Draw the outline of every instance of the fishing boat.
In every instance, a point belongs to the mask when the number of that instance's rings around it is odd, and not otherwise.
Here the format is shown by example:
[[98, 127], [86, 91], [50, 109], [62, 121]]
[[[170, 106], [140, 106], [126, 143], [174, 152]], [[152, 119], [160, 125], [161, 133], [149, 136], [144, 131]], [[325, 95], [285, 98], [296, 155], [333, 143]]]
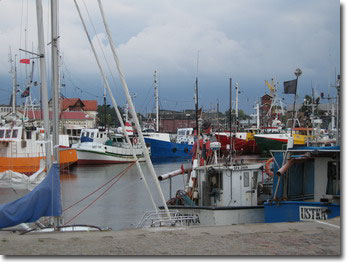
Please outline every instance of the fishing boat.
[[193, 128], [178, 128], [176, 137], [168, 133], [144, 133], [144, 137], [146, 144], [148, 144], [151, 150], [151, 157], [152, 161], [156, 162], [165, 161], [177, 161], [182, 160], [191, 159], [192, 155], [192, 150], [194, 143], [194, 139]]
[[305, 146], [282, 150], [272, 151], [274, 158], [274, 179], [272, 191], [273, 197], [264, 204], [265, 208], [265, 221], [270, 223], [277, 222], [314, 221], [323, 221], [340, 215], [340, 194], [341, 190], [340, 183], [341, 179], [340, 170], [340, 146]]
[[[25, 174], [30, 175], [39, 170], [41, 160], [46, 158], [46, 153], [44, 135], [44, 128], [28, 127], [21, 125], [6, 125], [0, 127], [0, 172], [3, 172], [7, 170], [11, 170], [15, 172], [25, 173]], [[65, 168], [77, 162], [77, 154], [75, 149], [69, 148], [69, 141], [67, 135], [59, 135], [59, 162], [61, 168]], [[53, 150], [50, 155], [52, 156]]]
[[[272, 177], [265, 172], [265, 163], [256, 159], [238, 158], [219, 158], [219, 151], [221, 147], [219, 142], [213, 142], [206, 140], [203, 146], [194, 149], [193, 162], [192, 167], [188, 169], [188, 173], [184, 187], [176, 193], [174, 197], [167, 201], [169, 209], [173, 210], [177, 210], [184, 216], [193, 217], [191, 224], [208, 225], [228, 225], [246, 223], [260, 223], [264, 222], [264, 209], [263, 202], [270, 197], [270, 193], [269, 189], [272, 184]], [[185, 173], [178, 170], [175, 172], [163, 175], [158, 178], [161, 181]]]
[[306, 145], [309, 140], [313, 139], [313, 132], [312, 134], [313, 128], [302, 128], [298, 127], [300, 128], [295, 128], [291, 131], [284, 131], [277, 133], [263, 133], [255, 134], [254, 137], [256, 143], [260, 153], [267, 156], [270, 152], [270, 150], [282, 150], [287, 148], [288, 140], [292, 138], [295, 146], [301, 146]]
[[[252, 132], [237, 132], [231, 134], [232, 136], [231, 142], [233, 150], [234, 151], [238, 154], [254, 154], [258, 153], [258, 149], [254, 137], [254, 133]], [[228, 144], [230, 148], [230, 133], [231, 132], [216, 132], [215, 135], [217, 141], [221, 143], [221, 153], [225, 155], [229, 155], [229, 151]]]
[[[93, 129], [82, 129], [79, 143], [72, 145], [72, 148], [77, 150], [78, 164], [116, 164], [132, 162], [137, 161], [133, 156], [133, 152], [130, 145], [125, 141], [124, 135], [119, 133], [113, 132], [109, 132], [105, 130]], [[136, 156], [139, 161], [145, 161], [141, 144], [137, 142], [137, 137], [132, 137], [132, 147]]]

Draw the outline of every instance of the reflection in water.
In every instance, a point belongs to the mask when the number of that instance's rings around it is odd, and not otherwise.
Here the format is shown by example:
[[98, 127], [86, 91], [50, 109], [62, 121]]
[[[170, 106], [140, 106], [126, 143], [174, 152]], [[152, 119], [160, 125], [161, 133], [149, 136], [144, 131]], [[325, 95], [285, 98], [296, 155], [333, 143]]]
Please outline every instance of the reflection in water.
[[[149, 194], [137, 170], [136, 166], [132, 166], [129, 171], [125, 174], [106, 192], [107, 188], [113, 183], [110, 183], [81, 202], [77, 205], [64, 212], [64, 220], [68, 221], [88, 206], [91, 205], [77, 217], [68, 224], [89, 224], [103, 227], [110, 227], [114, 230], [118, 230], [135, 227], [145, 212], [150, 210], [154, 210]], [[74, 180], [62, 180], [63, 210], [67, 208], [96, 190], [122, 171], [130, 165], [128, 164], [122, 164], [120, 165], [90, 166], [76, 166], [72, 171], [78, 178]], [[148, 184], [155, 200], [157, 206], [162, 205], [153, 181], [145, 163], [141, 163], [142, 168]], [[154, 166], [158, 175], [180, 168], [180, 163], [168, 163]], [[173, 194], [179, 189], [183, 188], [183, 176], [179, 176], [172, 179], [172, 190]], [[169, 199], [169, 180], [160, 183], [166, 200]], [[94, 203], [92, 202], [101, 197]]]
[[61, 182], [63, 180], [72, 180], [77, 179], [77, 175], [76, 174], [68, 173], [62, 173], [60, 174], [60, 178]]
[[[121, 164], [119, 165], [89, 166], [75, 166], [70, 169], [69, 173], [62, 172], [60, 176], [61, 180], [62, 202], [63, 211], [85, 197], [85, 199], [76, 205], [63, 212], [63, 218], [66, 223], [76, 216], [69, 224], [86, 224], [104, 227], [109, 227], [115, 230], [120, 230], [128, 228], [134, 228], [146, 211], [154, 210], [153, 205], [148, 192], [134, 164], [122, 177], [110, 180], [130, 165], [128, 164]], [[30, 191], [24, 190], [0, 189], [0, 204], [11, 202], [27, 194]], [[161, 202], [152, 178], [145, 163], [141, 163], [144, 174], [157, 206], [164, 204]], [[177, 169], [180, 167], [181, 163], [167, 163], [154, 165], [154, 167], [158, 176]], [[177, 176], [172, 179], [171, 187], [172, 195], [179, 189], [183, 189], [183, 183], [186, 176]], [[170, 180], [165, 180], [160, 183], [166, 201], [170, 198], [169, 194], [170, 190]], [[111, 182], [101, 188], [105, 183], [111, 181]]]

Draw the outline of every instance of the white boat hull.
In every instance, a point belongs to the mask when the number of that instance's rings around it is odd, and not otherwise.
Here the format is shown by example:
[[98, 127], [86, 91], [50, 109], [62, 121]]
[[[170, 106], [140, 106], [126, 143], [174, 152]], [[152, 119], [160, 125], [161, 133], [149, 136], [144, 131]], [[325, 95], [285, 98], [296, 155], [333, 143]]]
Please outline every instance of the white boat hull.
[[[120, 147], [108, 146], [100, 144], [90, 143], [82, 143], [75, 146], [73, 146], [77, 149], [78, 164], [116, 164], [133, 162], [136, 160], [133, 156], [130, 148], [124, 148]], [[142, 151], [142, 149], [138, 148], [134, 148], [137, 158], [141, 161], [145, 161]]]

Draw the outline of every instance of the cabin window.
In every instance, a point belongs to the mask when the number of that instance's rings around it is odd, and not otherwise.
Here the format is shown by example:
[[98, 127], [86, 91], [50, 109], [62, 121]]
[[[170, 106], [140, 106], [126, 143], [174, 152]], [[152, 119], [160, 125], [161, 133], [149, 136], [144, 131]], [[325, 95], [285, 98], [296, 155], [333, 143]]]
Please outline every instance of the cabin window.
[[209, 171], [209, 178], [211, 189], [215, 188], [222, 189], [223, 189], [223, 180], [222, 173], [217, 171], [213, 169]]
[[88, 131], [86, 134], [86, 137], [90, 137], [88, 136], [90, 135]]
[[82, 132], [82, 136], [84, 137], [86, 135], [85, 132]]
[[18, 130], [16, 129], [14, 129], [12, 133], [12, 138], [17, 138], [18, 134]]
[[244, 187], [249, 187], [249, 172], [244, 172]]
[[103, 134], [100, 134], [100, 138], [103, 138]]
[[0, 138], [3, 138], [4, 136], [4, 130], [0, 130]]
[[89, 137], [93, 138], [94, 137], [94, 133], [91, 133], [91, 136]]
[[252, 189], [256, 189], [257, 188], [257, 184], [258, 180], [257, 182], [258, 178], [258, 171], [253, 171], [252, 182]]
[[338, 175], [340, 172], [340, 166], [337, 166], [337, 162], [335, 161], [330, 161], [326, 164], [328, 165], [327, 172], [328, 179], [327, 183], [326, 192], [327, 195], [337, 195], [340, 193], [339, 186], [339, 180]]
[[32, 132], [31, 131], [27, 131], [26, 134], [26, 139], [31, 140], [32, 138]]
[[178, 130], [178, 135], [184, 136], [185, 135], [185, 131], [184, 130], [180, 130], [179, 132]]
[[6, 130], [5, 137], [6, 138], [10, 138], [11, 136], [11, 130]]

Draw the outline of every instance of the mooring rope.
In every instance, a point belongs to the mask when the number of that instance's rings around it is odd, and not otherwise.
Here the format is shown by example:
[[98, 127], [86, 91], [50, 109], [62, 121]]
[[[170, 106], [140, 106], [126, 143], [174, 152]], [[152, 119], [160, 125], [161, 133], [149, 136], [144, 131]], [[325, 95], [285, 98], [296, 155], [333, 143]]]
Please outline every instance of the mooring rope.
[[129, 166], [114, 177], [106, 183], [93, 192], [89, 194], [85, 197], [68, 208], [64, 210], [64, 211], [79, 203], [99, 190], [105, 186], [109, 183], [116, 178], [118, 179], [115, 181], [103, 192], [94, 200], [84, 208], [77, 214], [69, 220], [68, 221], [64, 223], [64, 226], [71, 222], [73, 220], [82, 213], [99, 199], [105, 194], [109, 191], [114, 184], [119, 181], [119, 180], [135, 163], [136, 162], [132, 162]]
[[89, 197], [98, 191], [111, 182], [116, 178], [124, 173], [130, 169], [135, 163], [136, 162], [132, 162], [130, 165], [123, 170], [108, 181], [95, 190], [84, 197], [80, 200], [68, 207], [63, 210], [63, 212], [64, 212], [81, 202]]

